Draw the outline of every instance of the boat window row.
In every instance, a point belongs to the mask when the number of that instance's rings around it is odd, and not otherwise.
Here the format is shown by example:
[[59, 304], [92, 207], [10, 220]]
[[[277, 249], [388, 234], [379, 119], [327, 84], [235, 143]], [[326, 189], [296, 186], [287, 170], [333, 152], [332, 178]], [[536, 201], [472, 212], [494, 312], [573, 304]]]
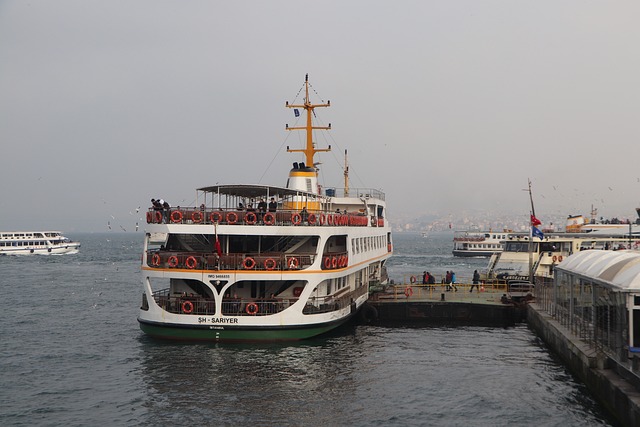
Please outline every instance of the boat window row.
[[10, 242], [12, 241], [5, 241], [7, 242], [0, 241], [0, 247], [22, 247], [41, 246], [45, 246], [47, 245], [47, 241], [16, 241]]
[[352, 245], [354, 253], [357, 254], [385, 247], [386, 243], [386, 236], [382, 235], [378, 236], [360, 237], [352, 238]]

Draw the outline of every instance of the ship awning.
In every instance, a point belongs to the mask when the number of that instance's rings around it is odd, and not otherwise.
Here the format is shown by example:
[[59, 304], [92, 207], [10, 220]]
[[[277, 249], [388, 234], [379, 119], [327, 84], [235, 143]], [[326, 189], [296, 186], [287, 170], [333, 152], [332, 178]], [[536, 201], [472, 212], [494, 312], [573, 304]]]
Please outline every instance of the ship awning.
[[285, 198], [293, 196], [305, 196], [311, 198], [323, 198], [323, 196], [314, 193], [280, 187], [263, 185], [237, 184], [233, 185], [218, 185], [199, 188], [198, 191], [209, 193], [213, 193], [237, 197], [249, 198], [272, 197]]

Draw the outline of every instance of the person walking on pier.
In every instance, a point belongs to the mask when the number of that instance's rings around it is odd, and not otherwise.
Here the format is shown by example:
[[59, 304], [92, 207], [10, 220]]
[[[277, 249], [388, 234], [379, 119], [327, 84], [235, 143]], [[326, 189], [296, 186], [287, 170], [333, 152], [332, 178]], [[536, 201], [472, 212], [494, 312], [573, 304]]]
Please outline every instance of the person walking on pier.
[[476, 287], [476, 288], [479, 293], [479, 286], [480, 276], [477, 270], [474, 270], [472, 281], [472, 284], [470, 288], [470, 292], [472, 292], [474, 287]]

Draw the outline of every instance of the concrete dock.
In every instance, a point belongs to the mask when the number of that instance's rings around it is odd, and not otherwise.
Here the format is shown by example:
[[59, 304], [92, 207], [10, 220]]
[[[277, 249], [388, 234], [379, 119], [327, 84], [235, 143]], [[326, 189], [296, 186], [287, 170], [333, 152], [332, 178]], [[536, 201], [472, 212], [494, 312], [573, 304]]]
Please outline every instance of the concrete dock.
[[398, 323], [452, 324], [509, 326], [519, 322], [525, 321], [526, 316], [525, 305], [521, 303], [523, 295], [521, 293], [506, 302], [502, 301], [504, 295], [509, 295], [503, 287], [485, 287], [481, 290], [476, 289], [469, 291], [470, 285], [459, 284], [458, 291], [446, 291], [446, 285], [427, 286], [423, 285], [402, 285], [390, 286], [381, 291], [373, 294], [368, 302], [375, 312], [368, 308], [364, 310], [363, 317], [370, 323], [377, 322], [381, 324]]

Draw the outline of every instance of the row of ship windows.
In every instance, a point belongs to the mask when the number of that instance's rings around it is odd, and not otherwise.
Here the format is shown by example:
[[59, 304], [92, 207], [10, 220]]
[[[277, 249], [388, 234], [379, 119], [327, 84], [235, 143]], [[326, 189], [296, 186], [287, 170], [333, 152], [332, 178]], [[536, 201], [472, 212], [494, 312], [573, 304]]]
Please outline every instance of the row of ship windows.
[[495, 249], [503, 247], [501, 245], [493, 244], [469, 244], [468, 247], [469, 248], [475, 249], [480, 248], [484, 249], [486, 248], [491, 249]]
[[370, 237], [361, 237], [352, 239], [352, 246], [354, 250], [354, 253], [358, 254], [359, 253], [381, 248], [385, 246], [385, 236], [372, 236]]
[[44, 241], [34, 241], [4, 242], [0, 241], [0, 247], [7, 247], [14, 246], [12, 247], [21, 246], [46, 246], [48, 242]]

